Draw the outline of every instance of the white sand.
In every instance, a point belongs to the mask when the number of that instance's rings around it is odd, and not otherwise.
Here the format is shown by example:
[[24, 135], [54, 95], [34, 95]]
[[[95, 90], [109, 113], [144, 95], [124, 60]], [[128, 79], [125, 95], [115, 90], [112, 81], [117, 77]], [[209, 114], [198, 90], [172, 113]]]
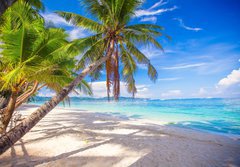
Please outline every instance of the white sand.
[[[0, 156], [0, 166], [42, 166], [57, 167], [61, 166], [102, 167], [107, 167], [111, 166], [116, 167], [136, 166], [147, 167], [216, 167], [224, 166], [233, 167], [240, 166], [240, 139], [225, 136], [217, 135], [163, 125], [140, 119], [136, 120], [119, 118], [115, 116], [79, 110], [68, 110], [57, 108], [51, 112], [42, 120], [12, 148]], [[19, 111], [26, 116], [36, 109], [37, 106], [25, 105]]]

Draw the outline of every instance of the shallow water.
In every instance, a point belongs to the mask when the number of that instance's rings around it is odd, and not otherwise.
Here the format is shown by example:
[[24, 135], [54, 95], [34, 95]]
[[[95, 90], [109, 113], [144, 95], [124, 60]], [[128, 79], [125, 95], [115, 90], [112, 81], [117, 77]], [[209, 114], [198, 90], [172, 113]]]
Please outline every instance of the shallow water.
[[[75, 98], [71, 98], [71, 105], [65, 104], [65, 108], [75, 108], [94, 111], [104, 113], [109, 113], [123, 117], [150, 119], [152, 120], [166, 122], [172, 125], [177, 126], [194, 129], [203, 130], [211, 132], [227, 134], [235, 134], [240, 135], [240, 99], [187, 99], [165, 100], [136, 99], [126, 98], [120, 98], [120, 102], [107, 102], [106, 98], [97, 99], [87, 98], [77, 98], [73, 97]], [[36, 101], [31, 104], [42, 104], [50, 98], [36, 97]], [[59, 104], [59, 106], [63, 107], [63, 104]]]

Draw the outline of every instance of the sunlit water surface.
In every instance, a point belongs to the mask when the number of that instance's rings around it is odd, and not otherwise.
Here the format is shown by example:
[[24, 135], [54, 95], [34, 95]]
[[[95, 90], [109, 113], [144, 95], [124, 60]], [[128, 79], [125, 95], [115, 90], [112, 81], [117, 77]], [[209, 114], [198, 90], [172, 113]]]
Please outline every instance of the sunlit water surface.
[[[121, 98], [119, 102], [108, 102], [106, 98], [97, 99], [89, 98], [71, 98], [71, 102], [70, 106], [67, 104], [59, 104], [59, 106], [69, 108], [75, 108], [83, 110], [89, 110], [104, 113], [108, 113], [116, 115], [120, 117], [136, 118], [149, 119], [156, 121], [166, 122], [172, 126], [177, 126], [194, 129], [217, 133], [228, 134], [240, 135], [240, 99], [188, 99], [166, 100], [135, 99], [127, 98]], [[40, 105], [50, 98], [36, 97], [34, 102], [31, 103]]]

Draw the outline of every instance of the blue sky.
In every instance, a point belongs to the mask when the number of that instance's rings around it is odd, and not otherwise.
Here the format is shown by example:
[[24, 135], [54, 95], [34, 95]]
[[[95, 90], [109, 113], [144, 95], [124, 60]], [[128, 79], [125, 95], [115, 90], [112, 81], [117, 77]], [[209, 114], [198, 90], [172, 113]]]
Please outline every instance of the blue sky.
[[[132, 18], [131, 23], [151, 23], [163, 26], [165, 28], [164, 32], [172, 37], [171, 41], [161, 38], [158, 39], [164, 47], [165, 53], [151, 46], [145, 47], [139, 45], [139, 49], [149, 57], [152, 63], [156, 67], [159, 76], [157, 82], [153, 83], [148, 79], [146, 68], [140, 65], [136, 77], [136, 81], [138, 90], [137, 97], [166, 99], [170, 98], [217, 97], [240, 97], [240, 31], [240, 11], [239, 13], [240, 4], [238, 0], [146, 0], [140, 8], [136, 12], [136, 17]], [[43, 15], [46, 20], [51, 21], [57, 26], [65, 28], [68, 32], [71, 39], [80, 38], [89, 35], [89, 32], [81, 28], [71, 26], [52, 12], [57, 10], [73, 12], [89, 17], [80, 5], [79, 0], [62, 0], [57, 2], [54, 0], [43, 0], [46, 9]], [[103, 72], [103, 77], [99, 81], [92, 83], [95, 97], [101, 97], [106, 96], [104, 79], [105, 81], [105, 77]], [[120, 90], [122, 96], [128, 96], [123, 82]], [[52, 93], [47, 90], [43, 90], [39, 95], [49, 95]]]

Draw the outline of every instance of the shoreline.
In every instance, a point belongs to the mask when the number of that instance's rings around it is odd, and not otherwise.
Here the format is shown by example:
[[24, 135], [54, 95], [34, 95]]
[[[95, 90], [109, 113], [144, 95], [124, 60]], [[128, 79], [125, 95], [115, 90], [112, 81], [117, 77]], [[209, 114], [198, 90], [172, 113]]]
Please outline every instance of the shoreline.
[[[149, 118], [131, 118], [127, 115], [123, 113], [122, 112], [120, 117], [119, 114], [114, 114], [114, 112], [101, 112], [89, 110], [81, 109], [72, 107], [70, 108], [60, 107], [56, 107], [56, 109], [65, 110], [67, 111], [72, 110], [82, 112], [82, 111], [91, 113], [100, 114], [106, 114], [110, 116], [117, 117], [117, 118], [119, 117], [124, 119], [125, 118], [131, 119], [133, 121], [145, 123], [150, 123], [155, 124], [161, 126], [168, 126], [170, 127], [183, 129], [196, 131], [199, 132], [206, 133], [210, 134], [223, 136], [240, 140], [240, 134], [236, 134], [230, 133], [219, 132], [208, 130], [197, 128], [188, 127], [178, 126], [176, 122], [166, 121], [161, 121]], [[26, 105], [34, 107], [38, 106], [38, 107], [42, 105], [34, 104], [24, 104]]]
[[[240, 142], [239, 138], [208, 133], [195, 130], [167, 125], [157, 124], [152, 121], [126, 117], [122, 118], [106, 113], [88, 111], [77, 109], [68, 109], [58, 107], [51, 112], [42, 120], [11, 149], [0, 156], [0, 166], [95, 166], [175, 166], [235, 166], [240, 166]], [[37, 105], [31, 105], [27, 104], [22, 106], [18, 111], [24, 115], [28, 115], [38, 107]]]

